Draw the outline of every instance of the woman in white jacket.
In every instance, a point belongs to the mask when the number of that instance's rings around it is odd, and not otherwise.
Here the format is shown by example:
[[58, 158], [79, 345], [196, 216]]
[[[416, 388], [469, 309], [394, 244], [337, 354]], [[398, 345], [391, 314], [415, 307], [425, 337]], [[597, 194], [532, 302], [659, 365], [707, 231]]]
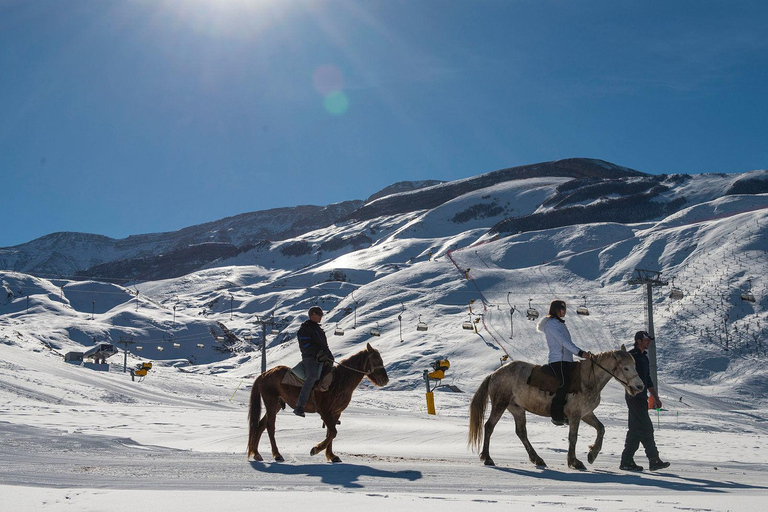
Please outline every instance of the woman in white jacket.
[[549, 352], [548, 365], [549, 373], [555, 376], [560, 381], [560, 386], [553, 399], [551, 409], [552, 422], [558, 426], [567, 423], [564, 414], [569, 378], [576, 364], [573, 360], [573, 355], [584, 358], [591, 359], [593, 354], [584, 351], [575, 345], [565, 324], [564, 318], [567, 310], [565, 301], [559, 300], [553, 300], [550, 305], [549, 314], [539, 323], [537, 330], [545, 334]]

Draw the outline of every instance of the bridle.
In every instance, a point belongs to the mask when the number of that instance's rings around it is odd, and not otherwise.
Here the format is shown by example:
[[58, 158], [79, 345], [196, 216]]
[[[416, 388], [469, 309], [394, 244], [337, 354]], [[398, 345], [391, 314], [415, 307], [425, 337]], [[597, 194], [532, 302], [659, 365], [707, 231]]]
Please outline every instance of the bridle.
[[[595, 365], [610, 375], [622, 384], [626, 389], [630, 389], [629, 383], [628, 382], [623, 380], [616, 375], [616, 374], [609, 370], [604, 367], [595, 360], [593, 355], [593, 359], [590, 359], [590, 360], [594, 366]], [[593, 369], [593, 374], [594, 372], [594, 367]]]

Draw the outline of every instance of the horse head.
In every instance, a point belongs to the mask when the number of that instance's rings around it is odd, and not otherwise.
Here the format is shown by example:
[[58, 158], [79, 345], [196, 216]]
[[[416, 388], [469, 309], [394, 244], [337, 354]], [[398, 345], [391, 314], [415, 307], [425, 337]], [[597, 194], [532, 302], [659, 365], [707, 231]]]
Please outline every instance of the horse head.
[[609, 356], [610, 363], [604, 369], [613, 376], [616, 380], [622, 384], [629, 395], [633, 396], [645, 389], [645, 385], [637, 373], [634, 359], [623, 344], [620, 350], [609, 351], [602, 354]]
[[367, 356], [364, 368], [366, 372], [366, 376], [377, 386], [383, 386], [387, 384], [389, 380], [383, 361], [379, 352], [368, 343], [366, 349]]

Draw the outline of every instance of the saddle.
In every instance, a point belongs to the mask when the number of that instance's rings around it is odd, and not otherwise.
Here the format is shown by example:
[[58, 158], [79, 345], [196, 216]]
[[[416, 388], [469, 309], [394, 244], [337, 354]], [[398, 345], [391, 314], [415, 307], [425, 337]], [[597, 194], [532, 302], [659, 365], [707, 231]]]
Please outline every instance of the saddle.
[[[527, 384], [549, 393], [554, 394], [560, 386], [560, 382], [558, 378], [554, 376], [554, 373], [549, 365], [538, 365], [533, 367], [531, 374], [527, 380]], [[581, 378], [580, 374], [583, 366], [579, 361], [570, 376], [570, 381], [568, 385], [568, 393], [577, 393], [581, 392]]]
[[[282, 381], [282, 384], [294, 386], [298, 387], [302, 387], [305, 379], [304, 367], [302, 363], [300, 362], [286, 373]], [[328, 390], [333, 380], [333, 372], [331, 366], [324, 367], [320, 378], [313, 388], [313, 390], [323, 392]]]

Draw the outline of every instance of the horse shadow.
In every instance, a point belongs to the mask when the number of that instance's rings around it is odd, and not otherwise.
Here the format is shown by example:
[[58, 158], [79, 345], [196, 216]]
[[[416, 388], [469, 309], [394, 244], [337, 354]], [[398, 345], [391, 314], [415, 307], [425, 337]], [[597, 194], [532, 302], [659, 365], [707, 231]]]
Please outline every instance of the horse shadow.
[[537, 471], [521, 469], [493, 467], [495, 470], [514, 475], [546, 480], [556, 480], [560, 482], [568, 482], [594, 484], [616, 483], [675, 491], [683, 491], [725, 493], [737, 490], [766, 490], [768, 487], [764, 486], [740, 483], [732, 481], [713, 480], [709, 479], [684, 477], [668, 472], [655, 472], [653, 476], [662, 478], [650, 478], [639, 473], [624, 473], [618, 474], [613, 472], [598, 470], [591, 472], [565, 472], [547, 468]]
[[347, 488], [361, 488], [365, 486], [359, 483], [360, 477], [400, 479], [413, 482], [423, 477], [421, 471], [410, 470], [394, 471], [389, 471], [373, 468], [369, 466], [351, 463], [335, 464], [326, 463], [294, 465], [282, 463], [271, 463], [252, 461], [251, 465], [255, 471], [276, 475], [283, 475], [317, 477], [322, 483], [334, 486], [341, 486]]

